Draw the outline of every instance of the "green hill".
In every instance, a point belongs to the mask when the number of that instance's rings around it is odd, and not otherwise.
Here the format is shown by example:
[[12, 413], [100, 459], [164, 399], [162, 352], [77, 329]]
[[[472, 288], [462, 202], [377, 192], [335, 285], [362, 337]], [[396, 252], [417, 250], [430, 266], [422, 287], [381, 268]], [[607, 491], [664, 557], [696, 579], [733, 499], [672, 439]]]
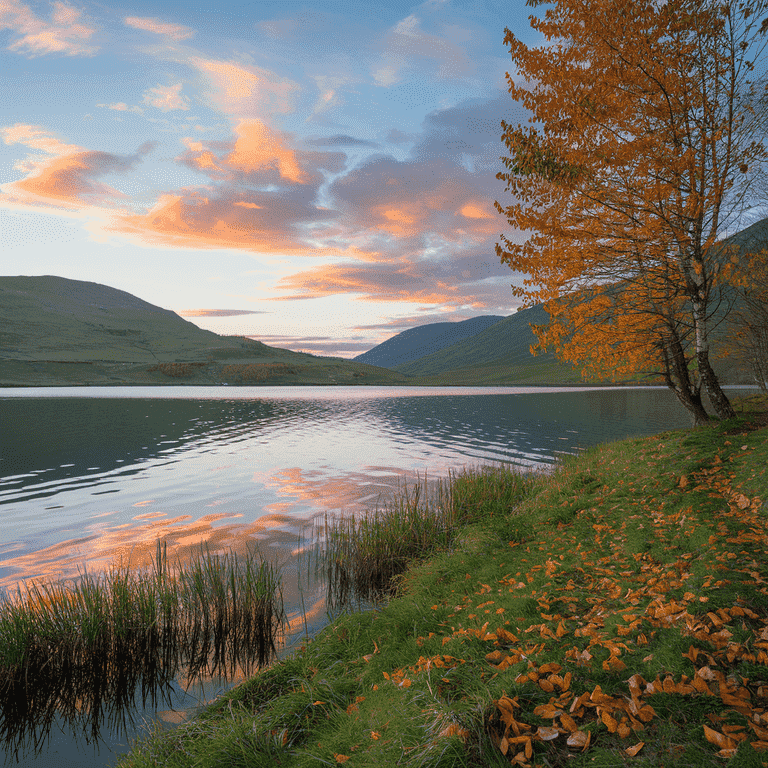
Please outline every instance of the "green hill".
[[29, 386], [133, 384], [261, 384], [393, 384], [407, 381], [403, 376], [378, 367], [337, 358], [325, 358], [272, 347], [244, 337], [222, 336], [199, 328], [171, 311], [152, 305], [128, 293], [104, 285], [52, 276], [1, 276], [0, 281], [0, 386]]
[[[397, 366], [393, 370], [413, 378], [412, 383], [424, 385], [571, 385], [591, 383], [582, 378], [579, 368], [559, 360], [551, 353], [534, 356], [529, 349], [536, 339], [530, 325], [542, 325], [548, 322], [548, 314], [540, 304], [517, 312], [476, 335], [417, 360]], [[713, 365], [721, 381], [728, 384], [754, 384], [749, 368], [734, 357], [728, 355], [728, 326], [723, 324], [714, 329], [712, 336]], [[633, 378], [620, 383], [626, 384], [664, 383], [659, 379], [639, 374]]]
[[458, 322], [445, 322], [425, 324], [408, 329], [390, 338], [366, 352], [354, 358], [355, 360], [391, 369], [421, 358], [473, 336], [505, 318], [495, 315], [485, 315]]
[[438, 384], [481, 384], [490, 385], [513, 384], [574, 384], [583, 383], [579, 371], [571, 366], [557, 360], [552, 353], [533, 357], [529, 349], [536, 339], [530, 326], [548, 322], [548, 313], [540, 305], [519, 311], [471, 337], [414, 361], [397, 366], [393, 370], [415, 378], [421, 383]]

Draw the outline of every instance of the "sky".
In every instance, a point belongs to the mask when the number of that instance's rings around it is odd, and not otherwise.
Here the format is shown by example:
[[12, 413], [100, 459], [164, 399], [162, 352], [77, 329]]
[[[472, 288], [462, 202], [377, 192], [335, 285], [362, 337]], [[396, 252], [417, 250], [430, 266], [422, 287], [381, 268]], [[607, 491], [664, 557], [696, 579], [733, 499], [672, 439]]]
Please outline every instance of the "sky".
[[531, 46], [542, 42], [530, 28], [525, 0], [428, 0], [422, 3], [341, 0], [217, 1], [0, 0], [0, 275], [54, 275], [106, 284], [133, 294], [217, 333], [250, 336], [270, 345], [322, 355], [353, 357], [410, 327], [489, 314], [510, 315], [518, 308], [509, 285], [523, 280], [499, 260], [493, 249], [501, 234], [517, 238], [493, 203], [510, 204], [496, 175], [502, 168], [501, 120], [524, 123], [527, 117], [509, 96], [505, 76], [513, 64], [503, 41], [505, 26]]

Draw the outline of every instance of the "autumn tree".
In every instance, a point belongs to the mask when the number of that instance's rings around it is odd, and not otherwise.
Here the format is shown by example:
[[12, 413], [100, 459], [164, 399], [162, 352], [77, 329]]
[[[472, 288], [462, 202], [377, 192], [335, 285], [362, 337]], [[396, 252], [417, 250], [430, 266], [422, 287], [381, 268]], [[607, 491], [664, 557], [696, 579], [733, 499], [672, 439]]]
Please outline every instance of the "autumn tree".
[[699, 0], [528, 0], [528, 6], [549, 5], [543, 17], [530, 16], [531, 27], [544, 35], [548, 45], [528, 47], [507, 28], [505, 38], [517, 72], [507, 76], [510, 95], [532, 114], [527, 126], [502, 123], [506, 171], [498, 174], [513, 199], [509, 205], [495, 204], [519, 235], [502, 238], [495, 248], [502, 261], [525, 276], [522, 286], [512, 288], [528, 305], [544, 301], [550, 313], [549, 325], [536, 328], [540, 349], [552, 348], [562, 358], [583, 364], [585, 376], [654, 371], [660, 374], [699, 424], [709, 419], [701, 399], [702, 384], [720, 418], [734, 416], [710, 361], [710, 331], [733, 265], [720, 241], [728, 227], [733, 227], [746, 203], [754, 174], [767, 157], [762, 140], [765, 110], [755, 109], [761, 96], [751, 74], [763, 53], [765, 1]]

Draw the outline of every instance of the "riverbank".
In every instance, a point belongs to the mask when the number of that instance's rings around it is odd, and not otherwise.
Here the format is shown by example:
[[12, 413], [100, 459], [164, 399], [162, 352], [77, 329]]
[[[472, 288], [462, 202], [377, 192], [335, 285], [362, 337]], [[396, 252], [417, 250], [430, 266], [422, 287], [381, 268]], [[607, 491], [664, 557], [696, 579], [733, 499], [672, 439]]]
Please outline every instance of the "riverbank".
[[448, 550], [413, 566], [400, 581], [397, 595], [378, 611], [345, 614], [329, 625], [300, 651], [239, 686], [191, 722], [139, 744], [120, 766], [389, 766], [539, 765], [543, 766], [694, 765], [764, 766], [768, 762], [768, 425], [764, 396], [742, 400], [743, 414], [735, 421], [602, 445], [565, 462], [553, 474], [531, 478], [515, 506], [486, 495]]

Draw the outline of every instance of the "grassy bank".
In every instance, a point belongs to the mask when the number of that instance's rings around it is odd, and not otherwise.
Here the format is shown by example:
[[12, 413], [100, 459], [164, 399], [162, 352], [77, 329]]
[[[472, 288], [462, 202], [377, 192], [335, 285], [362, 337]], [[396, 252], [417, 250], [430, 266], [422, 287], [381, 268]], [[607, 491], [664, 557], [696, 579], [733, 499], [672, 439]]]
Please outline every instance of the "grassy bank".
[[[766, 766], [768, 762], [768, 434], [765, 416], [742, 416], [736, 421], [600, 446], [564, 463], [552, 474], [505, 486], [483, 474], [455, 478], [477, 494], [447, 549], [415, 564], [397, 582], [397, 595], [379, 610], [340, 616], [303, 649], [234, 689], [194, 721], [139, 744], [121, 766], [412, 766]], [[502, 487], [514, 487], [514, 497], [498, 502]]]

